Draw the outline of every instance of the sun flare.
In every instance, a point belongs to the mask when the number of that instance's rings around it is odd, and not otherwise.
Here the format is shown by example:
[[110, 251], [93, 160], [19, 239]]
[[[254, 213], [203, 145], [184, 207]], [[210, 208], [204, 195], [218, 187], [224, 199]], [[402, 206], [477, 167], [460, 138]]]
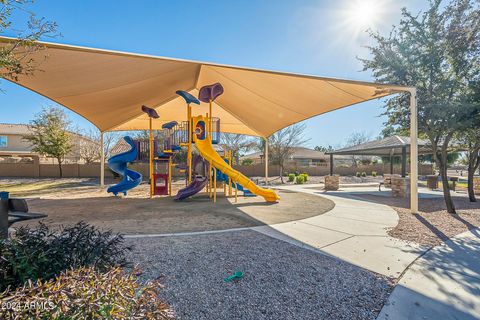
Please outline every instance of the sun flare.
[[381, 18], [382, 14], [382, 1], [376, 0], [354, 0], [349, 2], [349, 4], [345, 11], [346, 15], [346, 19], [348, 23], [351, 27], [362, 28], [374, 27]]

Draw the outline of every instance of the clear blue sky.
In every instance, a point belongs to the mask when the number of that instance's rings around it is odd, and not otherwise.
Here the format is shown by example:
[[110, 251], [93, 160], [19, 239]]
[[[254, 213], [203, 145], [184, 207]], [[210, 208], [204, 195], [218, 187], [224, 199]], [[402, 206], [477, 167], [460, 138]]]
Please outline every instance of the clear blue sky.
[[[61, 37], [43, 40], [100, 48], [206, 61], [284, 71], [361, 80], [373, 80], [368, 72], [361, 72], [361, 65], [356, 56], [365, 57], [369, 54], [364, 47], [370, 43], [363, 31], [369, 26], [385, 33], [399, 20], [401, 7], [406, 7], [417, 13], [426, 6], [426, 0], [365, 0], [311, 1], [303, 0], [195, 1], [147, 0], [133, 1], [90, 1], [38, 0], [27, 8], [40, 16], [58, 23]], [[381, 101], [372, 101], [309, 119], [306, 123], [310, 146], [327, 145], [340, 146], [353, 131], [365, 131], [376, 137], [382, 129]], [[0, 85], [4, 92], [0, 94], [1, 117], [0, 122], [17, 123], [27, 123], [43, 106], [53, 104], [51, 101], [3, 80]], [[87, 128], [93, 125], [69, 111], [69, 115], [79, 127]], [[14, 25], [20, 28], [26, 16], [24, 12], [14, 17]], [[8, 32], [8, 36], [16, 36], [15, 32]]]

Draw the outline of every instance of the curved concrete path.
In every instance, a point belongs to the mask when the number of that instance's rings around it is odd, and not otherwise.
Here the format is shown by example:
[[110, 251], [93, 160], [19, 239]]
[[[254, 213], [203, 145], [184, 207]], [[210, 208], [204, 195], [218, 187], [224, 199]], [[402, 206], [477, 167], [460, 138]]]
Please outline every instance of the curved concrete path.
[[[324, 185], [308, 185], [302, 186], [291, 185], [279, 187], [279, 189], [289, 190], [308, 193], [324, 197], [335, 202], [335, 207], [325, 214], [301, 220], [266, 226], [259, 226], [252, 229], [270, 236], [304, 247], [315, 249], [321, 252], [338, 258], [369, 270], [397, 279], [405, 269], [420, 255], [428, 249], [417, 244], [390, 237], [387, 233], [387, 229], [397, 226], [398, 220], [398, 215], [393, 209], [385, 205], [370, 202], [348, 195], [348, 192], [324, 192], [319, 189]], [[319, 190], [313, 190], [316, 186]]]
[[461, 234], [442, 244], [433, 248], [415, 262], [405, 273], [399, 281], [377, 319], [382, 320], [400, 320], [409, 319], [413, 320], [436, 319], [452, 320], [457, 319], [467, 320], [472, 319], [480, 319], [480, 233], [478, 228]]

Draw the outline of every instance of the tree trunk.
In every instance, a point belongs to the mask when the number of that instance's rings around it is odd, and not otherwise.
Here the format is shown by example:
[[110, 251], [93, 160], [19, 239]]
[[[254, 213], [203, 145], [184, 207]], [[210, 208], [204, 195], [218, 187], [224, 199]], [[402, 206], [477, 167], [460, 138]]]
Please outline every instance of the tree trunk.
[[476, 197], [475, 197], [473, 181], [475, 170], [474, 163], [472, 162], [476, 161], [471, 159], [469, 160], [468, 171], [468, 194], [470, 202], [476, 202]]
[[475, 172], [478, 167], [480, 167], [480, 156], [478, 155], [480, 151], [480, 149], [475, 149], [469, 154], [468, 161], [469, 159], [468, 166], [468, 193], [470, 202], [476, 202], [476, 199], [474, 189], [474, 178]]
[[455, 206], [452, 199], [448, 183], [447, 168], [446, 162], [440, 169], [440, 171], [442, 182], [443, 191], [445, 202], [447, 208], [447, 212], [454, 214], [456, 213]]
[[447, 144], [442, 146], [441, 157], [440, 162], [438, 167], [440, 171], [440, 174], [442, 178], [443, 194], [444, 199], [445, 197], [445, 204], [447, 207], [447, 212], [450, 213], [457, 213], [455, 210], [455, 204], [453, 203], [452, 196], [450, 193], [450, 189], [448, 186], [447, 163], [447, 151], [448, 141]]
[[281, 184], [284, 184], [283, 175], [283, 170], [284, 172], [283, 165], [284, 164], [280, 164], [279, 167], [279, 171], [281, 182]]
[[438, 166], [442, 181], [442, 185], [445, 203], [447, 208], [447, 212], [454, 214], [456, 213], [455, 206], [452, 199], [448, 183], [447, 168], [447, 150], [449, 142], [451, 138], [451, 135], [448, 135], [442, 145], [442, 148], [440, 154], [440, 159], [438, 156], [438, 150], [436, 141], [433, 139], [431, 139], [433, 149], [432, 150], [434, 153], [434, 158], [437, 165]]
[[57, 158], [57, 160], [59, 168], [59, 174], [60, 178], [63, 178], [62, 163], [61, 158]]

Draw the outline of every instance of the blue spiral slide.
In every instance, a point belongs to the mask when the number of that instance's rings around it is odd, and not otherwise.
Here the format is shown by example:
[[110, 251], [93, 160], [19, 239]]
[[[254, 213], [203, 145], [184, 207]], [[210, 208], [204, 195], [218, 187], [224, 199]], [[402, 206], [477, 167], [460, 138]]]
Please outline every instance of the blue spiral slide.
[[120, 193], [126, 195], [128, 190], [134, 188], [140, 184], [142, 180], [142, 175], [135, 171], [131, 170], [127, 168], [129, 162], [133, 162], [137, 159], [138, 151], [137, 146], [131, 137], [125, 136], [123, 139], [131, 146], [131, 150], [113, 156], [108, 160], [108, 164], [111, 170], [118, 174], [123, 176], [123, 179], [119, 183], [109, 187], [106, 192], [113, 193], [116, 197]]

